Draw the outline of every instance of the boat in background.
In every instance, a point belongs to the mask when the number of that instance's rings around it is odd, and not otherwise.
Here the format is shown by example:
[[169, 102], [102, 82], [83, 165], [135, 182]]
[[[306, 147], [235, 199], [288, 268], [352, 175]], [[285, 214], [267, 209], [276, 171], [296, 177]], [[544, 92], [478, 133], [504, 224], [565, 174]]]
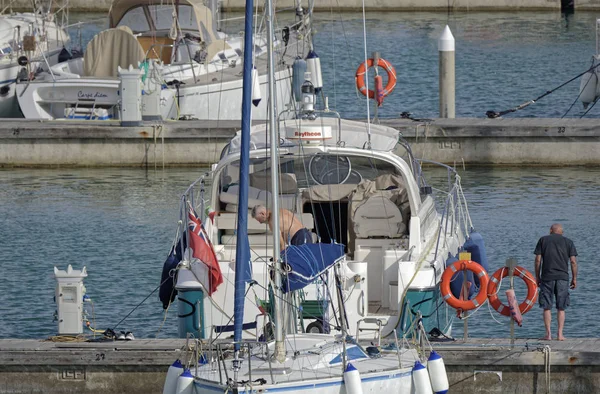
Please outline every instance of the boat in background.
[[[160, 113], [163, 119], [194, 119], [239, 120], [241, 111], [243, 52], [242, 36], [227, 35], [217, 31], [213, 12], [200, 0], [182, 0], [162, 3], [145, 0], [114, 0], [108, 16], [110, 28], [96, 35], [89, 43], [83, 57], [57, 64], [45, 73], [38, 74], [32, 79], [17, 86], [19, 103], [25, 117], [29, 119], [54, 119], [69, 118], [74, 111], [93, 112], [100, 107], [112, 118], [118, 117], [118, 68], [139, 67], [144, 69], [143, 79], [148, 78], [148, 63], [154, 63], [156, 84], [162, 88]], [[279, 55], [276, 65], [276, 77], [280, 83], [276, 93], [278, 105], [283, 106], [291, 101], [292, 62], [299, 56], [304, 57], [309, 49], [304, 39], [310, 38], [309, 25], [310, 13], [298, 12], [296, 21], [279, 32], [280, 39], [273, 43]], [[264, 33], [257, 32], [254, 40], [255, 90], [254, 95], [256, 108], [252, 119], [265, 120], [267, 115], [266, 39]]]
[[12, 13], [0, 15], [0, 117], [22, 117], [15, 94], [15, 88], [17, 79], [27, 80], [35, 74], [47, 69], [59, 62], [59, 56], [69, 42], [69, 36], [63, 26], [66, 20], [64, 16], [68, 4], [64, 4], [53, 10], [47, 9], [42, 6], [30, 13]]

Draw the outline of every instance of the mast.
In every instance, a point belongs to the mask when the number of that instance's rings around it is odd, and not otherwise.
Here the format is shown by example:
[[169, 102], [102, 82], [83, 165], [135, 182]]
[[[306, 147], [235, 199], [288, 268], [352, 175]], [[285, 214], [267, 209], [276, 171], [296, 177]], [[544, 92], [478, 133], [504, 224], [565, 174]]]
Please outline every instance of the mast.
[[275, 346], [274, 357], [279, 362], [285, 362], [284, 322], [283, 305], [283, 295], [281, 290], [282, 282], [279, 257], [280, 256], [279, 229], [278, 185], [279, 169], [278, 150], [279, 138], [276, 103], [273, 34], [273, 4], [272, 0], [266, 0], [267, 36], [268, 74], [269, 104], [269, 115], [271, 174], [272, 217], [273, 239], [274, 288], [275, 322]]
[[237, 242], [235, 268], [234, 311], [234, 349], [235, 353], [234, 378], [236, 383], [239, 367], [238, 359], [243, 326], [245, 293], [246, 282], [251, 279], [250, 266], [250, 253], [248, 239], [248, 196], [249, 164], [252, 88], [252, 71], [253, 67], [252, 60], [253, 36], [253, 0], [246, 0], [245, 11], [245, 22], [243, 72], [242, 122], [239, 170], [239, 181]]

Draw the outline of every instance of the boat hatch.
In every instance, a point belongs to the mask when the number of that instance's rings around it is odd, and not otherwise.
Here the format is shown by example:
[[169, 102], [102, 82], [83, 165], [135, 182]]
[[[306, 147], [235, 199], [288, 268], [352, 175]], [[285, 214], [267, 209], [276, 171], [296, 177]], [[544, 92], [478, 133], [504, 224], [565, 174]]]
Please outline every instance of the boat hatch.
[[[369, 358], [365, 352], [361, 348], [357, 346], [352, 346], [347, 348], [346, 357], [348, 361], [353, 361], [367, 359]], [[334, 365], [342, 363], [342, 353], [340, 353], [329, 362], [330, 365]]]

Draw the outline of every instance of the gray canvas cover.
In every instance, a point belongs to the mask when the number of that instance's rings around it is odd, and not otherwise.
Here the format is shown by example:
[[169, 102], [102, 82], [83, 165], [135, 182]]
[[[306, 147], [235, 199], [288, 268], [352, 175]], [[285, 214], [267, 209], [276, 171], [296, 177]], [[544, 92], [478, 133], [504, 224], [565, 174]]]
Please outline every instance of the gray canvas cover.
[[363, 180], [349, 198], [348, 230], [349, 234], [349, 249], [352, 250], [354, 238], [380, 237], [395, 238], [403, 236], [407, 232], [407, 228], [410, 217], [410, 207], [407, 193], [402, 177], [395, 174], [383, 174], [372, 180]]
[[115, 28], [106, 30], [99, 33], [88, 43], [84, 57], [84, 75], [88, 77], [117, 77], [118, 73], [118, 67], [127, 68], [131, 65], [135, 68], [145, 59], [145, 54], [140, 44], [132, 33], [130, 29]]

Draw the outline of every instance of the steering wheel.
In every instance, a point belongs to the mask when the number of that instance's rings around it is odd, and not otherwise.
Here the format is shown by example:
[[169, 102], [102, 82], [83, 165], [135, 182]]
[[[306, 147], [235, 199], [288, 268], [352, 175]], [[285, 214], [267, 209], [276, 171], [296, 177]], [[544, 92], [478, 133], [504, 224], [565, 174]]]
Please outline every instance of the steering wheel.
[[[320, 155], [316, 155], [312, 156], [309, 162], [309, 174], [313, 182], [320, 185], [327, 184], [342, 184], [346, 182], [354, 172], [361, 180], [362, 178], [358, 172], [352, 170], [351, 166], [351, 162], [349, 158], [345, 156]], [[332, 178], [334, 182], [328, 181], [328, 178]]]
[[[360, 183], [362, 180], [362, 176], [357, 170], [351, 169], [349, 173], [347, 173], [344, 179], [340, 183], [338, 178], [334, 178], [339, 175], [337, 167], [329, 170], [322, 174], [320, 178], [318, 183], [322, 185], [327, 184], [343, 184], [347, 183], [356, 184]], [[333, 178], [330, 177], [333, 176]]]

